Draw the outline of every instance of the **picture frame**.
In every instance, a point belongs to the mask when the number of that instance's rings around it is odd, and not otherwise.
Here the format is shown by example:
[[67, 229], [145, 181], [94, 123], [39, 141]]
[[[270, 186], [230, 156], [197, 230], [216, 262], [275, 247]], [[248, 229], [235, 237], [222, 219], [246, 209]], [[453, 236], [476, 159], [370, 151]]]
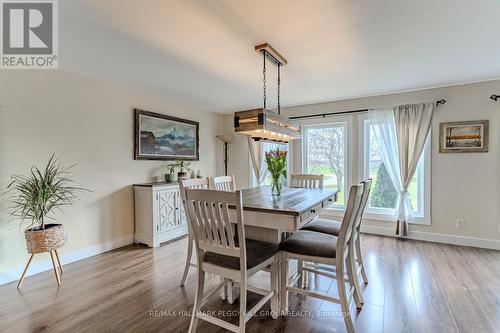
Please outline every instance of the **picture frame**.
[[188, 160], [199, 161], [199, 122], [184, 119], [134, 108], [135, 118], [134, 160]]
[[476, 121], [446, 122], [440, 123], [439, 138], [439, 153], [463, 153], [484, 152], [488, 152], [489, 148], [489, 120], [480, 120]]

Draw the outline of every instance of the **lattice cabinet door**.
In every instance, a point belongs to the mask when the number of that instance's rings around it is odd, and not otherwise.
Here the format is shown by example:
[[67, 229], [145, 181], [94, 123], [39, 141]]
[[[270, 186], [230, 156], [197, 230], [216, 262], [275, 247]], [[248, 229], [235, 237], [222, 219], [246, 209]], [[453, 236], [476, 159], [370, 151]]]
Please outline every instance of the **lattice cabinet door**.
[[182, 226], [179, 222], [178, 213], [177, 209], [179, 200], [178, 199], [179, 192], [176, 190], [167, 190], [163, 191], [158, 191], [158, 203], [159, 207], [158, 211], [159, 213], [158, 224], [157, 229], [159, 233], [167, 232]]

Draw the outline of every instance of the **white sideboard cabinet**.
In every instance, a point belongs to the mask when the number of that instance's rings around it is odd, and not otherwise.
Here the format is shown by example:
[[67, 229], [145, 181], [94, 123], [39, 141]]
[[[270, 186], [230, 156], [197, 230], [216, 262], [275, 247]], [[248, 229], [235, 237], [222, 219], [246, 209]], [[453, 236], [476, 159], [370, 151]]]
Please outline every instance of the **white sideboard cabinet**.
[[135, 209], [135, 225], [134, 242], [145, 244], [151, 247], [157, 247], [162, 243], [186, 235], [188, 231], [186, 218], [180, 195], [178, 184], [158, 183], [142, 184], [134, 185]]

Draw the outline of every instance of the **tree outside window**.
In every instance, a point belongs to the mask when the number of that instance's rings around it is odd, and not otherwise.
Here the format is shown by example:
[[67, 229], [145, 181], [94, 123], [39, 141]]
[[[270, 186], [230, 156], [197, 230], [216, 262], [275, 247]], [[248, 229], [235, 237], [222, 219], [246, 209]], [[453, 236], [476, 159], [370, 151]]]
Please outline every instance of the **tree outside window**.
[[344, 124], [340, 123], [326, 126], [310, 127], [305, 127], [305, 148], [307, 152], [306, 163], [306, 172], [314, 174], [324, 174], [324, 187], [329, 188], [335, 188], [341, 191], [339, 194], [337, 204], [344, 205], [345, 166], [346, 160], [345, 158], [346, 128]]

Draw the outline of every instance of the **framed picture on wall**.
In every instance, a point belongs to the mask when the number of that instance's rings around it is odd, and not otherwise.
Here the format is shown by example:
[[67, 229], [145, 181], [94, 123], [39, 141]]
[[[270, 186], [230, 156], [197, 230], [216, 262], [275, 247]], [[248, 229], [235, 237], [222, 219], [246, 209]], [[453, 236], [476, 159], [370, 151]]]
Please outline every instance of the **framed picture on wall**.
[[135, 160], [199, 160], [199, 123], [194, 121], [169, 116], [137, 109], [135, 109]]
[[480, 120], [478, 121], [448, 122], [444, 123], [440, 123], [440, 153], [459, 153], [482, 152], [488, 152], [489, 136], [489, 120]]

